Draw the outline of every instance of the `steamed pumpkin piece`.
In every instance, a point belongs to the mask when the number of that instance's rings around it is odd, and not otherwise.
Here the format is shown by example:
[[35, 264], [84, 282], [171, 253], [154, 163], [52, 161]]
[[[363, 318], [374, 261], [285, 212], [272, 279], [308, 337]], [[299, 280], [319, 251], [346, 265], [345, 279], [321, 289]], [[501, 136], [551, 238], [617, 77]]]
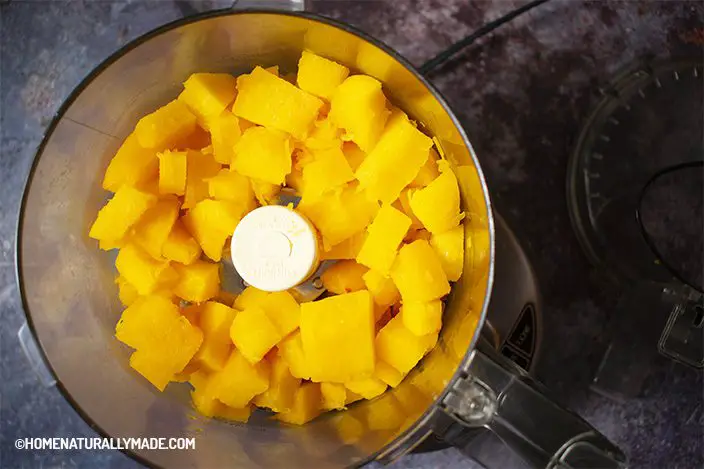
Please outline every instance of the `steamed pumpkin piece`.
[[332, 147], [327, 149], [313, 150], [313, 160], [304, 166], [302, 170], [303, 197], [308, 201], [314, 201], [320, 198], [325, 193], [342, 187], [346, 183], [354, 180], [354, 174], [349, 164], [342, 151], [339, 147]]
[[157, 158], [157, 153], [154, 149], [144, 148], [140, 145], [136, 133], [132, 132], [124, 141], [110, 162], [106, 170], [102, 184], [103, 188], [114, 193], [124, 185], [130, 186], [134, 186], [152, 179], [157, 176], [159, 164]]
[[434, 300], [429, 302], [404, 302], [400, 313], [404, 326], [410, 331], [418, 336], [422, 336], [433, 333], [437, 333], [441, 329], [442, 321], [443, 303], [439, 300]]
[[126, 244], [119, 252], [115, 262], [116, 268], [122, 277], [135, 287], [135, 288], [140, 295], [147, 295], [155, 291], [159, 286], [160, 281], [168, 274], [169, 263], [165, 261], [155, 259], [135, 244]]
[[208, 180], [209, 194], [211, 198], [218, 200], [230, 200], [250, 210], [256, 208], [256, 201], [252, 187], [248, 178], [231, 169], [221, 169], [217, 175]]
[[297, 85], [303, 90], [311, 94], [327, 100], [330, 100], [337, 88], [349, 76], [349, 70], [348, 68], [333, 61], [319, 56], [304, 50], [298, 64]]
[[196, 127], [196, 117], [190, 110], [187, 105], [178, 100], [174, 100], [150, 114], [140, 119], [135, 128], [135, 132], [140, 146], [144, 148], [151, 148], [157, 151], [173, 148], [179, 140], [193, 133]]
[[232, 323], [230, 330], [230, 336], [232, 341], [240, 352], [250, 363], [255, 364], [261, 361], [264, 357], [283, 337], [274, 324], [261, 307], [253, 306], [239, 312]]
[[369, 270], [362, 275], [362, 278], [366, 288], [371, 294], [376, 305], [387, 307], [397, 303], [400, 299], [400, 294], [393, 281], [390, 277], [387, 277], [374, 270]]
[[355, 175], [360, 182], [360, 187], [366, 189], [370, 196], [382, 202], [390, 204], [396, 200], [401, 192], [416, 176], [421, 168], [427, 160], [432, 140], [415, 127], [402, 112], [397, 112], [390, 119], [377, 144], [364, 160], [357, 170]]
[[222, 164], [231, 164], [234, 154], [234, 146], [240, 138], [242, 132], [240, 128], [239, 119], [228, 111], [224, 111], [219, 115], [209, 119], [209, 123], [210, 133], [212, 138], [213, 154], [215, 160]]
[[183, 195], [185, 194], [187, 174], [187, 152], [172, 152], [168, 150], [158, 154], [159, 166], [159, 194], [162, 195], [166, 194]]
[[240, 220], [251, 208], [231, 201], [206, 199], [201, 201], [184, 215], [183, 220], [185, 226], [198, 242], [206, 256], [217, 262], [221, 260], [223, 248], [227, 238], [231, 236]]
[[320, 386], [322, 397], [322, 408], [326, 410], [340, 410], [345, 408], [347, 396], [347, 392], [345, 386], [339, 383], [334, 383], [322, 382]]
[[426, 302], [441, 298], [450, 292], [450, 286], [440, 261], [436, 253], [425, 240], [418, 240], [401, 247], [395, 262], [391, 270], [391, 277], [401, 294], [403, 302], [411, 301]]
[[434, 234], [442, 233], [458, 226], [464, 215], [460, 211], [460, 195], [456, 177], [449, 167], [445, 167], [441, 174], [425, 188], [416, 191], [411, 194], [410, 201], [411, 209], [427, 230]]
[[178, 297], [190, 302], [197, 303], [201, 303], [217, 296], [220, 286], [219, 265], [204, 261], [198, 260], [187, 266], [176, 264], [174, 266], [179, 278], [178, 282], [173, 290]]
[[364, 290], [366, 287], [363, 277], [368, 270], [368, 268], [352, 260], [343, 260], [332, 265], [322, 274], [321, 278], [324, 288], [328, 291], [335, 294], [341, 294]]
[[430, 239], [430, 243], [438, 256], [449, 281], [453, 282], [458, 281], [462, 274], [464, 261], [464, 226], [460, 225], [448, 231], [441, 233], [432, 235]]
[[289, 367], [284, 359], [275, 355], [271, 361], [270, 385], [268, 389], [263, 393], [254, 398], [254, 403], [259, 407], [263, 407], [268, 408], [275, 412], [288, 412], [293, 408], [296, 394], [301, 384], [301, 380], [293, 376], [290, 372]]
[[146, 193], [129, 186], [122, 186], [99, 212], [95, 221], [91, 227], [89, 234], [91, 238], [101, 241], [108, 241], [112, 242], [120, 240], [127, 234], [129, 229], [141, 218], [148, 209], [155, 205], [157, 201], [157, 197], [152, 194]]
[[312, 365], [307, 359], [304, 353], [300, 331], [297, 331], [278, 343], [278, 354], [287, 364], [292, 375], [297, 378], [308, 379], [314, 374], [311, 370]]
[[191, 397], [195, 408], [203, 415], [207, 417], [213, 417], [231, 421], [246, 423], [251, 415], [252, 410], [252, 406], [248, 405], [241, 408], [235, 408], [227, 406], [218, 400], [214, 395], [214, 389], [213, 382], [208, 374], [203, 371], [198, 371], [191, 375], [189, 381], [194, 388], [191, 393]]
[[208, 301], [201, 306], [199, 314], [199, 326], [204, 335], [203, 343], [194, 358], [207, 369], [211, 371], [217, 371], [222, 369], [232, 350], [233, 345], [229, 333], [231, 325], [237, 312], [233, 309], [215, 301]]
[[185, 228], [179, 219], [174, 224], [172, 229], [162, 247], [162, 254], [166, 259], [178, 262], [185, 265], [193, 264], [200, 256], [202, 251], [198, 243], [189, 233]]
[[162, 249], [178, 217], [180, 207], [180, 203], [176, 197], [166, 197], [161, 199], [143, 215], [139, 222], [135, 225], [132, 237], [133, 241], [141, 247], [155, 259], [162, 259]]
[[234, 99], [236, 94], [236, 78], [231, 75], [222, 73], [193, 73], [184, 83], [184, 91], [179, 95], [178, 100], [186, 104], [191, 111], [197, 116], [199, 124], [206, 129], [211, 129], [210, 120], [219, 116]]
[[209, 378], [212, 382], [210, 383], [212, 395], [220, 401], [233, 408], [245, 408], [254, 397], [266, 391], [270, 384], [270, 364], [265, 360], [252, 365], [238, 350], [234, 350], [221, 370], [212, 374]]
[[368, 234], [357, 257], [357, 262], [386, 276], [389, 272], [396, 256], [398, 248], [406, 234], [411, 224], [410, 218], [389, 205], [383, 205], [372, 223], [367, 229]]
[[311, 364], [315, 373], [312, 380], [342, 383], [369, 377], [373, 374], [375, 361], [374, 344], [374, 316], [371, 297], [367, 290], [339, 295], [316, 301], [301, 304], [301, 322], [300, 326], [304, 355]]
[[327, 251], [323, 250], [320, 254], [322, 260], [352, 259], [356, 259], [357, 256], [366, 238], [366, 232], [362, 231], [331, 247]]
[[390, 112], [387, 107], [387, 103], [379, 81], [371, 77], [363, 75], [355, 75], [348, 78], [338, 86], [332, 97], [329, 117], [335, 125], [345, 130], [345, 139], [353, 142], [359, 146], [364, 152], [368, 153], [374, 148], [382, 133]]
[[187, 150], [187, 173], [185, 193], [182, 208], [189, 209], [193, 207], [202, 200], [208, 198], [209, 194], [209, 190], [208, 181], [217, 175], [222, 166], [213, 159], [212, 152], [212, 148], [207, 148], [200, 151]]
[[234, 147], [234, 156], [232, 162], [232, 168], [245, 176], [267, 182], [271, 184], [279, 185], [284, 183], [286, 175], [291, 172], [291, 155], [293, 148], [289, 137], [283, 132], [263, 127], [251, 127], [244, 132]]
[[202, 332], [197, 328], [192, 326], [188, 320], [180, 315], [177, 306], [161, 296], [148, 296], [140, 299], [124, 311], [116, 327], [116, 338], [136, 350], [130, 358], [130, 365], [161, 391], [190, 361], [202, 343]]
[[437, 340], [437, 333], [433, 333], [422, 336], [417, 336], [407, 329], [403, 324], [402, 318], [398, 315], [388, 322], [379, 332], [376, 337], [375, 344], [378, 359], [388, 364], [401, 373], [406, 374], [416, 365], [425, 354], [433, 348]]
[[276, 419], [291, 424], [302, 425], [317, 417], [322, 412], [321, 403], [321, 398], [320, 385], [317, 383], [304, 383], [295, 393], [293, 406], [289, 411], [277, 414]]
[[265, 127], [285, 132], [300, 140], [305, 139], [318, 115], [323, 103], [320, 99], [305, 92], [288, 82], [268, 72], [260, 67], [256, 67], [251, 73], [237, 78], [237, 85], [238, 93], [231, 111], [238, 116]]

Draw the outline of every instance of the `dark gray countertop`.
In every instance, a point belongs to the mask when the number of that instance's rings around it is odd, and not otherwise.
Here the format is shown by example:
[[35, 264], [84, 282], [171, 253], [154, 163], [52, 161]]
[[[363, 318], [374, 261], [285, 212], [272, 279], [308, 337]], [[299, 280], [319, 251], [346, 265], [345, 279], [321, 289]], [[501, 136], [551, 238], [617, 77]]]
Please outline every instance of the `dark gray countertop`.
[[[497, 205], [521, 236], [534, 261], [545, 301], [543, 355], [536, 374], [564, 404], [577, 411], [626, 451], [634, 468], [692, 468], [704, 466], [702, 374], [664, 360], [654, 360], [641, 397], [619, 403], [590, 392], [589, 385], [607, 345], [607, 325], [620, 289], [593, 270], [582, 253], [570, 226], [564, 192], [567, 158], [584, 119], [598, 98], [598, 86], [634, 59], [649, 54], [664, 58], [683, 55], [703, 56], [704, 3], [691, 1], [589, 2], [556, 0], [539, 8], [468, 49], [452, 65], [431, 76], [463, 122], [484, 167]], [[32, 453], [13, 449], [15, 438], [31, 436], [93, 436], [92, 432], [55, 389], [43, 389], [22, 355], [15, 334], [24, 320], [14, 276], [15, 221], [23, 184], [36, 147], [53, 114], [75, 85], [98, 63], [134, 37], [183, 15], [173, 1], [0, 1], [0, 467], [136, 467], [136, 463], [117, 452], [58, 451]], [[512, 1], [434, 0], [344, 1], [313, 1], [313, 10], [353, 24], [382, 40], [417, 64], [456, 39], [523, 2]], [[466, 467], [471, 464], [454, 449], [437, 453], [409, 456], [398, 467]], [[198, 10], [210, 9], [215, 2], [191, 2]]]

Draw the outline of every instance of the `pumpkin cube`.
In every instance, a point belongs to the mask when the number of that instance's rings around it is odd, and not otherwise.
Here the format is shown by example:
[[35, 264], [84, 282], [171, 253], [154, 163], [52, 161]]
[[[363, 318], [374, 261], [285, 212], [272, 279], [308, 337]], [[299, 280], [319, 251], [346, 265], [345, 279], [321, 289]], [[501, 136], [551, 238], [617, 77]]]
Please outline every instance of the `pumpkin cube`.
[[376, 378], [387, 384], [390, 387], [394, 388], [400, 384], [405, 376], [406, 375], [400, 372], [390, 365], [389, 365], [382, 361], [377, 361], [374, 376]]
[[262, 205], [269, 205], [276, 202], [274, 201], [281, 190], [281, 185], [274, 184], [256, 179], [251, 179], [251, 186], [258, 202]]
[[131, 354], [129, 362], [130, 366], [147, 380], [160, 391], [163, 391], [174, 376], [171, 369], [163, 364], [159, 357], [149, 353], [137, 350]]
[[350, 293], [355, 291], [364, 290], [366, 287], [362, 276], [369, 270], [364, 266], [352, 260], [344, 260], [336, 263], [331, 266], [322, 274], [321, 278], [323, 285], [329, 292], [337, 294]]
[[216, 262], [221, 260], [223, 247], [228, 237], [232, 235], [235, 228], [248, 208], [231, 201], [206, 199], [199, 202], [183, 216], [183, 221], [185, 226], [202, 248], [204, 253], [211, 259]]
[[193, 264], [200, 256], [202, 251], [198, 243], [185, 228], [180, 220], [176, 220], [172, 229], [162, 247], [162, 254], [166, 259], [178, 262], [185, 265]]
[[223, 405], [217, 408], [215, 414], [214, 412], [214, 417], [229, 421], [231, 421], [243, 423], [247, 423], [252, 412], [252, 406], [246, 406], [243, 408], [236, 408]]
[[222, 166], [214, 160], [209, 148], [198, 151], [187, 151], [187, 171], [186, 186], [182, 208], [189, 209], [193, 207], [202, 200], [207, 198], [209, 194], [208, 180], [218, 174]]
[[285, 360], [279, 356], [275, 356], [271, 364], [271, 368], [269, 388], [263, 393], [254, 398], [254, 404], [260, 407], [268, 408], [275, 412], [286, 412], [291, 410], [294, 404], [295, 395], [299, 388], [301, 383], [300, 379], [295, 377], [290, 373], [289, 368]]
[[349, 164], [351, 169], [356, 172], [359, 167], [366, 158], [366, 153], [361, 150], [355, 143], [351, 142], [344, 142], [342, 148], [343, 153]]
[[136, 134], [132, 133], [124, 141], [110, 162], [106, 170], [102, 185], [103, 188], [112, 192], [116, 192], [122, 185], [134, 186], [151, 179], [157, 175], [158, 167], [157, 152], [153, 149], [143, 148], [139, 144]]
[[252, 365], [238, 350], [234, 350], [221, 370], [212, 375], [213, 395], [223, 403], [234, 408], [245, 408], [254, 397], [266, 391], [269, 387], [270, 366], [268, 362], [264, 361]]
[[353, 392], [358, 394], [367, 399], [372, 399], [382, 394], [387, 388], [387, 384], [373, 377], [346, 382], [345, 387]]
[[293, 405], [289, 411], [277, 414], [275, 418], [283, 422], [292, 424], [301, 425], [315, 418], [322, 412], [321, 405], [321, 396], [320, 385], [317, 383], [305, 383], [300, 386], [295, 394]]
[[238, 77], [237, 82], [238, 94], [235, 100], [232, 110], [235, 115], [260, 125], [292, 134], [297, 140], [304, 140], [317, 116], [319, 111], [323, 104], [321, 100], [299, 89], [290, 83], [266, 71], [260, 67], [255, 67], [251, 74]]
[[123, 238], [127, 234], [129, 229], [139, 220], [148, 209], [155, 205], [157, 201], [157, 197], [151, 194], [141, 191], [129, 186], [122, 186], [99, 212], [89, 232], [89, 236], [94, 239], [104, 241], [117, 241]]
[[243, 310], [252, 307], [259, 307], [262, 305], [263, 301], [270, 293], [260, 290], [248, 285], [240, 295], [235, 299], [233, 307], [239, 310]]
[[383, 307], [387, 307], [399, 301], [400, 299], [400, 294], [393, 281], [391, 278], [385, 276], [374, 270], [369, 270], [364, 273], [362, 278], [367, 289], [371, 294], [376, 304]]
[[322, 398], [322, 408], [326, 410], [339, 410], [344, 409], [347, 396], [347, 392], [345, 386], [339, 383], [334, 383], [324, 382], [320, 383], [320, 387]]
[[357, 262], [387, 276], [397, 255], [397, 251], [411, 224], [411, 219], [390, 205], [383, 205], [372, 223], [367, 229], [368, 235], [357, 257]]
[[169, 236], [178, 217], [180, 207], [180, 203], [176, 197], [170, 196], [161, 199], [143, 215], [139, 222], [135, 225], [132, 236], [132, 240], [157, 260], [162, 258], [162, 248]]
[[413, 189], [404, 189], [399, 195], [399, 197], [392, 205], [396, 208], [401, 211], [409, 217], [412, 221], [411, 227], [411, 231], [422, 229], [423, 225], [413, 212], [410, 205], [410, 195]]
[[209, 262], [198, 260], [189, 265], [183, 265], [175, 264], [174, 266], [179, 275], [179, 280], [174, 289], [174, 293], [179, 297], [187, 301], [195, 303], [201, 303], [214, 297], [218, 294], [220, 285], [219, 265]]
[[306, 379], [310, 379], [313, 374], [311, 371], [311, 366], [304, 353], [300, 330], [281, 341], [278, 345], [278, 354], [287, 364], [292, 375], [297, 378]]
[[246, 359], [252, 363], [256, 363], [262, 360], [265, 354], [275, 346], [283, 337], [261, 307], [250, 307], [238, 313], [232, 323], [230, 330], [230, 337], [237, 348]]
[[354, 175], [345, 157], [340, 148], [333, 147], [322, 150], [316, 150], [312, 152], [314, 157], [313, 161], [305, 165], [302, 169], [304, 190], [302, 196], [308, 201], [312, 201], [316, 200], [325, 193], [341, 187], [346, 183], [354, 180]]
[[403, 374], [407, 374], [435, 344], [437, 340], [437, 334], [429, 334], [425, 336], [417, 336], [404, 327], [401, 316], [398, 315], [393, 318], [381, 329], [377, 335], [375, 343], [378, 359], [390, 365]]
[[427, 186], [440, 175], [437, 162], [439, 157], [436, 151], [431, 147], [426, 161], [419, 171], [415, 178], [409, 183], [409, 187], [420, 188]]
[[391, 277], [400, 292], [404, 302], [416, 301], [425, 302], [438, 299], [450, 292], [450, 285], [437, 255], [426, 240], [418, 240], [401, 247], [391, 271]]
[[216, 117], [211, 118], [209, 122], [210, 133], [212, 137], [213, 155], [215, 160], [222, 164], [230, 165], [234, 156], [234, 147], [241, 135], [241, 131], [238, 118], [228, 111], [224, 111], [223, 113]]
[[208, 131], [199, 126], [196, 126], [193, 132], [184, 136], [172, 145], [174, 150], [181, 151], [191, 150], [198, 151], [204, 150], [207, 147], [211, 146], [211, 138]]
[[155, 291], [159, 284], [160, 279], [169, 266], [168, 262], [154, 259], [148, 254], [135, 244], [126, 244], [119, 252], [115, 262], [116, 267], [121, 276], [132, 285], [133, 285], [140, 295], [147, 295]]
[[313, 95], [329, 100], [337, 88], [349, 75], [349, 69], [346, 67], [335, 62], [319, 56], [304, 50], [298, 64], [298, 68], [297, 83], [299, 88]]
[[234, 99], [236, 94], [236, 78], [231, 75], [223, 73], [193, 73], [184, 83], [184, 91], [179, 95], [178, 99], [186, 104], [195, 115], [198, 116], [200, 122], [204, 122], [213, 117], [220, 115]]
[[[152, 344], [153, 335], [159, 332], [158, 326], [166, 325], [170, 321], [174, 319], [173, 312], [178, 313], [178, 308], [172, 303], [163, 297], [156, 295], [150, 295], [139, 298], [124, 310], [115, 328], [115, 335], [117, 339], [130, 347], [134, 349], [147, 348]], [[148, 310], [153, 308], [153, 312]]]
[[431, 235], [430, 244], [438, 256], [449, 281], [453, 282], [458, 281], [462, 274], [464, 262], [464, 227], [460, 225], [445, 232]]
[[304, 199], [297, 207], [300, 212], [311, 220], [323, 237], [324, 247], [329, 248], [364, 230], [374, 217], [379, 209], [378, 203], [368, 198], [365, 191], [359, 191], [355, 185], [350, 185], [341, 191], [336, 191], [325, 194], [316, 201], [310, 202]]
[[441, 300], [434, 300], [429, 302], [404, 302], [400, 312], [405, 328], [418, 336], [422, 336], [433, 333], [437, 333], [442, 328], [442, 321], [443, 305]]
[[346, 140], [351, 140], [361, 148], [364, 152], [369, 153], [375, 146], [381, 135], [390, 112], [387, 107], [387, 102], [382, 90], [382, 86], [379, 81], [371, 77], [363, 75], [355, 75], [347, 78], [338, 86], [331, 99], [330, 119], [339, 127], [344, 129], [346, 134]]
[[232, 167], [242, 175], [264, 181], [273, 184], [279, 185], [284, 183], [286, 175], [291, 172], [293, 147], [289, 136], [280, 131], [263, 127], [252, 127], [245, 131], [234, 146], [234, 156], [232, 160]]
[[159, 166], [159, 194], [166, 194], [185, 195], [187, 172], [187, 152], [172, 152], [168, 150], [158, 154]]
[[389, 121], [380, 138], [378, 143], [369, 153], [357, 170], [355, 175], [360, 182], [360, 187], [367, 189], [370, 196], [389, 204], [395, 201], [405, 186], [413, 180], [427, 160], [430, 147], [432, 146], [432, 140], [415, 127], [403, 113], [397, 113]]
[[442, 233], [458, 226], [463, 217], [460, 211], [459, 187], [454, 173], [448, 169], [439, 176], [426, 187], [413, 192], [410, 198], [410, 205], [414, 213], [426, 228], [433, 234]]
[[229, 356], [232, 348], [232, 343], [229, 333], [231, 325], [237, 312], [233, 309], [226, 306], [220, 303], [209, 301], [202, 305], [199, 315], [199, 325], [204, 335], [203, 343], [197, 353], [195, 358], [207, 368], [212, 371], [221, 370]]
[[305, 149], [313, 151], [334, 148], [340, 149], [343, 144], [341, 137], [342, 131], [329, 119], [325, 118], [325, 119], [315, 121], [314, 125], [309, 135], [304, 142]]
[[118, 276], [116, 280], [118, 287], [118, 294], [120, 302], [126, 307], [130, 306], [135, 301], [139, 298], [139, 294], [136, 288], [131, 284], [122, 276]]
[[360, 231], [360, 232], [331, 247], [326, 251], [322, 251], [320, 254], [322, 260], [355, 259], [357, 256], [363, 244], [366, 237], [366, 231]]
[[237, 203], [250, 211], [256, 207], [256, 201], [252, 187], [248, 178], [233, 170], [222, 169], [217, 175], [208, 180], [209, 190], [210, 197], [219, 200], [229, 200]]
[[298, 328], [300, 323], [300, 307], [292, 295], [287, 291], [274, 292], [269, 294], [258, 304], [264, 311], [279, 332], [283, 338]]
[[338, 295], [313, 302], [303, 303], [301, 307], [301, 323], [300, 328], [304, 354], [311, 363], [316, 375], [314, 380], [344, 383], [353, 380], [366, 378], [373, 374], [375, 361], [374, 346], [374, 316], [371, 297], [367, 290]]
[[135, 132], [140, 146], [144, 148], [150, 148], [160, 151], [171, 148], [181, 139], [190, 134], [195, 130], [196, 124], [196, 117], [190, 110], [186, 104], [179, 100], [174, 100], [153, 112], [141, 118], [136, 125]]

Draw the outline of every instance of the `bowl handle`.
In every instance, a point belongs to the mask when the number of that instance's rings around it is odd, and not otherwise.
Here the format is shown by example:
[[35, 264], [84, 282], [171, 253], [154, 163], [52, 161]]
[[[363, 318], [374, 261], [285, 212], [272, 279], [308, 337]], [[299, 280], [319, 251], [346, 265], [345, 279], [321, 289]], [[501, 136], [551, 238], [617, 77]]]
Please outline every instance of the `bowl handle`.
[[442, 402], [442, 410], [464, 428], [485, 428], [515, 452], [526, 463], [532, 468], [617, 469], [625, 468], [626, 457], [617, 447], [582, 418], [560, 406], [547, 396], [547, 390], [512, 362], [502, 356], [487, 344], [480, 344], [469, 360], [462, 378], [458, 380]]

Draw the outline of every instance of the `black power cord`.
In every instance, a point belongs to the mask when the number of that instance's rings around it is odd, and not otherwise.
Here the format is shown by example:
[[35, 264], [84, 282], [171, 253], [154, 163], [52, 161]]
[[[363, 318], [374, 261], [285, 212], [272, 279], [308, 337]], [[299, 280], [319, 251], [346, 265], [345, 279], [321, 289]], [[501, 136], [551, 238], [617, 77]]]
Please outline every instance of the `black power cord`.
[[446, 62], [464, 48], [470, 45], [480, 38], [488, 34], [506, 23], [511, 21], [519, 16], [540, 5], [550, 0], [536, 0], [514, 10], [499, 18], [484, 25], [469, 35], [451, 45], [442, 51], [419, 67], [419, 72], [425, 76]]
[[661, 265], [676, 279], [682, 283], [701, 293], [704, 293], [701, 286], [695, 285], [695, 282], [690, 281], [677, 269], [668, 263], [658, 249], [655, 243], [645, 227], [642, 217], [641, 210], [646, 193], [652, 184], [661, 177], [674, 172], [687, 169], [691, 169], [699, 167], [704, 169], [704, 160], [697, 160], [669, 166], [657, 171], [645, 184], [641, 190], [639, 196], [636, 211], [636, 219], [643, 237], [648, 246]]

